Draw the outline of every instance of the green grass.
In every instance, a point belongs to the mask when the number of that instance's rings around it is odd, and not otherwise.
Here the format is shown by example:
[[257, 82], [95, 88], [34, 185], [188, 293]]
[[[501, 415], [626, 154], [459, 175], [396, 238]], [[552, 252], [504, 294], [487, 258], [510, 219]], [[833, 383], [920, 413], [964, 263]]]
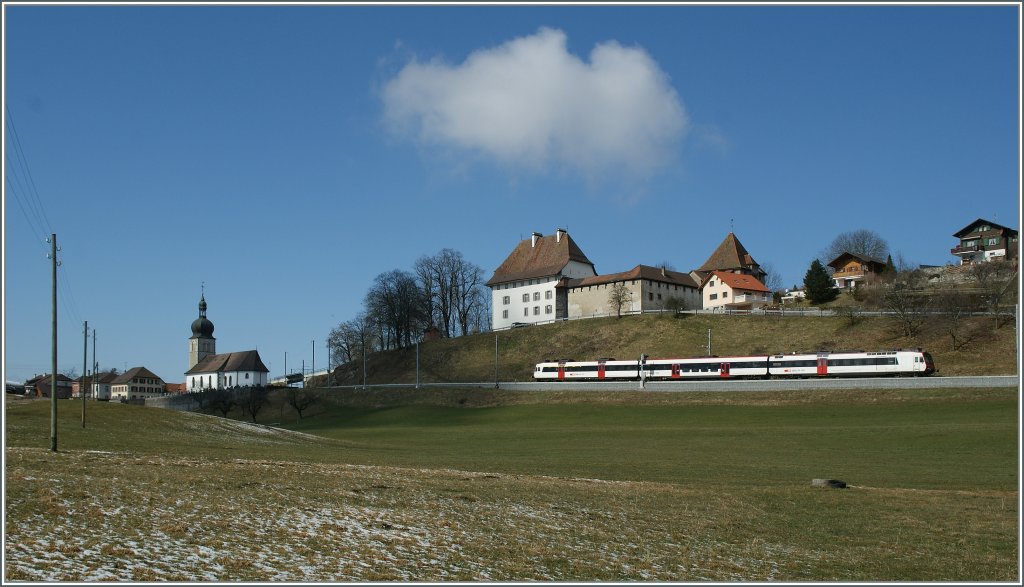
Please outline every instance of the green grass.
[[[275, 430], [212, 417], [112, 404], [91, 404], [86, 430], [79, 424], [79, 403], [60, 402], [60, 452], [49, 452], [49, 403], [34, 401], [9, 402], [6, 411], [6, 580], [243, 580], [256, 581], [421, 580], [1018, 581], [1017, 389], [687, 394], [572, 392], [546, 394], [456, 390], [391, 392], [387, 395], [332, 394], [306, 420], [289, 419], [280, 405], [264, 414], [296, 431]], [[811, 478], [841, 478], [853, 486], [845, 491], [811, 488]]]
[[847, 395], [848, 401], [832, 405], [779, 403], [776, 396], [747, 395], [750, 405], [706, 404], [683, 393], [674, 404], [651, 405], [588, 403], [582, 393], [579, 403], [516, 405], [475, 409], [424, 405], [383, 408], [344, 407], [322, 417], [289, 424], [291, 428], [368, 448], [352, 455], [352, 461], [405, 466], [466, 468], [471, 470], [703, 485], [800, 485], [816, 477], [840, 477], [855, 483], [874, 486], [952, 489], [979, 488], [1009, 490], [1016, 486], [1015, 462], [1016, 397], [1012, 390], [970, 392], [971, 401], [928, 398], [929, 394], [903, 393], [899, 402], [874, 402], [868, 394]]

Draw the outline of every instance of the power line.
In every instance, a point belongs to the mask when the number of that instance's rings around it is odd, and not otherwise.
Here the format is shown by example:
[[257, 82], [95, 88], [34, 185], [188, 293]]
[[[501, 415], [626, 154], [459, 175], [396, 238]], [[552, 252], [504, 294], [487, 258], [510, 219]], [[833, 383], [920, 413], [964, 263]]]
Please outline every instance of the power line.
[[37, 206], [43, 220], [43, 225], [47, 230], [46, 234], [50, 234], [54, 232], [51, 227], [32, 175], [27, 163], [27, 158], [24, 153], [9, 106], [5, 105], [8, 122], [14, 138], [15, 150], [16, 155], [22, 165], [23, 170], [28, 179], [27, 185], [30, 186], [29, 195]]

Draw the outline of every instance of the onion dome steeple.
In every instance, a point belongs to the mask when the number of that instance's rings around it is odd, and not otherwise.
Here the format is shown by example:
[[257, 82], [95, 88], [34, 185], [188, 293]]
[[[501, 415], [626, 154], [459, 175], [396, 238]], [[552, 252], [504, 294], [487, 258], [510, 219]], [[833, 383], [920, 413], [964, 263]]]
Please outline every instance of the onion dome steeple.
[[192, 323], [191, 328], [194, 337], [211, 338], [214, 331], [214, 325], [206, 316], [207, 304], [203, 293], [199, 305], [199, 317]]

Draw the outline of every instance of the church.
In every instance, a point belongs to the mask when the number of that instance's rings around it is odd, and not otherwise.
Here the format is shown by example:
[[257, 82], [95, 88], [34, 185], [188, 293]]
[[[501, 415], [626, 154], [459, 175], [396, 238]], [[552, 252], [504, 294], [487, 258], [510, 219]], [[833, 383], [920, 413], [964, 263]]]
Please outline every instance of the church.
[[239, 387], [264, 386], [268, 383], [268, 370], [256, 350], [216, 354], [216, 340], [213, 336], [214, 326], [206, 315], [208, 305], [203, 291], [199, 304], [199, 317], [193, 321], [191, 327], [192, 335], [189, 339], [189, 368], [185, 374], [187, 391], [193, 391]]

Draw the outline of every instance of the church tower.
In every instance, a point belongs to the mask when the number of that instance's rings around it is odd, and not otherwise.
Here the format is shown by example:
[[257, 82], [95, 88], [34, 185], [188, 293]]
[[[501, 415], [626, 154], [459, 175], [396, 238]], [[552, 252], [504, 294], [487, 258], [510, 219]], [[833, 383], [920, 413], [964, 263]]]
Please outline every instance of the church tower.
[[206, 316], [207, 305], [203, 291], [199, 305], [199, 317], [191, 324], [192, 335], [189, 340], [189, 367], [190, 371], [197, 364], [208, 356], [216, 354], [216, 342], [213, 336], [214, 328], [213, 324]]

